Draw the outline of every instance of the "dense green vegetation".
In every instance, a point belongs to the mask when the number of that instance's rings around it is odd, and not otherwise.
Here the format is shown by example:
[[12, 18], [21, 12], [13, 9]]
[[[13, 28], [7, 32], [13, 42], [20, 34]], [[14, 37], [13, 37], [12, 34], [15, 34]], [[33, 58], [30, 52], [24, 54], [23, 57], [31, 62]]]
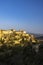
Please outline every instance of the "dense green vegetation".
[[12, 47], [10, 46], [7, 47], [7, 45], [3, 44], [4, 45], [0, 47], [0, 65], [43, 65], [43, 45], [40, 45], [39, 50], [39, 52], [37, 54], [35, 51], [32, 47], [32, 45], [25, 46], [21, 47], [20, 45], [16, 45]]

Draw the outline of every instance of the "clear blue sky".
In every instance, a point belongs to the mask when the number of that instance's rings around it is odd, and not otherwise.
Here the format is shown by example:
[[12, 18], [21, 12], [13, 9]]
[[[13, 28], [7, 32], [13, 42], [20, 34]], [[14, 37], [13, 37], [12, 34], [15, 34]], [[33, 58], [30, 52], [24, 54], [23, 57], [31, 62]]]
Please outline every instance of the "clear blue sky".
[[23, 29], [29, 32], [34, 33], [43, 33], [43, 0], [0, 0], [0, 29], [11, 29], [12, 28], [17, 30], [22, 29]]

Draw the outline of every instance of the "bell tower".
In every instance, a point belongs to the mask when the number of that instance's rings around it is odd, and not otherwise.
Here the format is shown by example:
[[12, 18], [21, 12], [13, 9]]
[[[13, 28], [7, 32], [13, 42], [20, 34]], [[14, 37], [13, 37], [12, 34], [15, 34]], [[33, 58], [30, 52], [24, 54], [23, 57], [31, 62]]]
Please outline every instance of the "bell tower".
[[0, 39], [1, 39], [3, 34], [3, 30], [0, 30]]

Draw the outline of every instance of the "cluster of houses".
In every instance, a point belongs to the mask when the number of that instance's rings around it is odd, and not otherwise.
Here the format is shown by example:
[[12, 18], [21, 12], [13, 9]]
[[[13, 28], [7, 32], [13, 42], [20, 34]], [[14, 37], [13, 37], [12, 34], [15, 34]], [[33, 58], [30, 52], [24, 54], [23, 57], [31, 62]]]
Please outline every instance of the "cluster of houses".
[[[13, 30], [0, 30], [0, 38], [4, 43], [13, 43], [15, 46], [15, 44], [19, 44], [23, 43], [30, 42], [36, 43], [36, 40], [34, 36], [30, 34], [26, 33], [26, 31], [20, 30], [19, 31]], [[3, 41], [3, 40], [4, 40], [5, 41]], [[0, 42], [1, 42], [1, 41], [0, 40]]]

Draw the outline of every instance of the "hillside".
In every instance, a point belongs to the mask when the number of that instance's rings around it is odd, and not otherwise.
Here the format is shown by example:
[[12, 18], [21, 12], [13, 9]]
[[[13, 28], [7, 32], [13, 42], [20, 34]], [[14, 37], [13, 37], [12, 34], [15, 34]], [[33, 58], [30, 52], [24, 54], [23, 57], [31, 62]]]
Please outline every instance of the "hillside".
[[43, 45], [39, 44], [39, 42], [35, 37], [35, 36], [31, 34], [27, 34], [26, 31], [23, 31], [19, 30], [21, 31], [11, 30], [0, 30], [0, 65], [43, 65], [42, 59], [43, 61], [43, 55], [42, 57], [43, 53], [42, 50], [43, 52]]

